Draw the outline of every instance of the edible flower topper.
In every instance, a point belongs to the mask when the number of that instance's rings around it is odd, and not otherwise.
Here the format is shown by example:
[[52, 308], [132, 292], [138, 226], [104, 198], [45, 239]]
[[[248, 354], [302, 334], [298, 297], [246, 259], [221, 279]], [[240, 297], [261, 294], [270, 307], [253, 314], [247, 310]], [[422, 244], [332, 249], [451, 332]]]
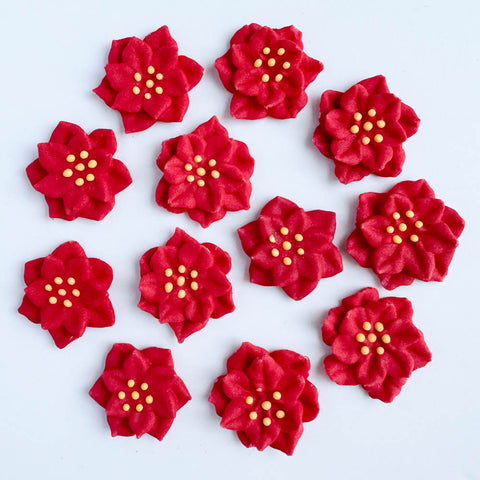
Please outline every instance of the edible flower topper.
[[361, 385], [371, 397], [386, 402], [391, 402], [399, 393], [413, 371], [424, 366], [431, 361], [431, 354], [424, 340], [423, 333], [412, 324], [413, 309], [410, 301], [405, 298], [390, 297], [380, 298], [377, 290], [373, 288], [365, 288], [359, 292], [342, 300], [341, 306], [330, 310], [322, 328], [322, 333], [325, 343], [332, 347], [332, 354], [325, 358], [324, 363], [327, 374], [336, 383], [342, 385]]
[[187, 337], [205, 326], [210, 318], [219, 318], [235, 309], [232, 296], [232, 287], [226, 275], [231, 269], [230, 255], [216, 245], [209, 243], [201, 244], [177, 227], [174, 234], [165, 245], [148, 250], [140, 259], [140, 271], [141, 277], [139, 286], [141, 297], [138, 307], [158, 318], [160, 323], [168, 323], [181, 344]]
[[199, 83], [204, 70], [197, 62], [185, 56], [178, 55], [178, 47], [166, 25], [141, 40], [135, 36], [113, 41], [105, 68], [106, 75], [98, 87], [94, 91], [108, 106], [120, 112], [126, 133], [141, 131], [148, 128], [158, 121], [167, 122], [181, 122], [186, 112], [189, 104], [188, 92]]
[[300, 300], [313, 291], [321, 278], [334, 276], [343, 270], [341, 255], [337, 247], [332, 243], [336, 226], [335, 213], [321, 210], [305, 211], [289, 200], [281, 197], [276, 197], [265, 205], [258, 219], [238, 229], [238, 233], [245, 253], [251, 258], [249, 270], [251, 282], [261, 285], [281, 287], [293, 300]]
[[291, 456], [304, 430], [303, 423], [313, 421], [319, 413], [318, 394], [316, 388], [308, 379], [310, 362], [308, 358], [289, 350], [278, 350], [270, 353], [264, 349], [246, 342], [227, 360], [227, 374], [217, 378], [210, 395], [209, 400], [215, 407], [217, 415], [222, 417], [221, 426], [236, 432], [239, 439], [246, 447], [255, 447], [261, 451], [269, 447], [280, 450]]
[[98, 129], [89, 134], [77, 125], [61, 121], [52, 133], [49, 142], [38, 144], [39, 157], [27, 167], [26, 172], [33, 187], [44, 195], [49, 208], [49, 217], [73, 220], [80, 217], [101, 221], [113, 208], [115, 203], [115, 195], [129, 186], [132, 181], [129, 171], [123, 163], [113, 157], [117, 147], [114, 131], [106, 129]]
[[370, 174], [386, 177], [394, 177], [400, 174], [405, 160], [405, 154], [402, 144], [417, 131], [420, 121], [412, 108], [405, 104], [389, 90], [384, 76], [379, 75], [361, 81], [345, 92], [328, 90], [323, 93], [320, 104], [320, 123], [314, 134], [313, 141], [322, 154], [334, 161], [336, 177], [344, 184], [359, 180]]
[[177, 411], [185, 405], [191, 398], [187, 388], [175, 371], [172, 356], [170, 350], [154, 347], [139, 350], [129, 344], [122, 344], [118, 343], [113, 346], [106, 359], [104, 371], [89, 392], [90, 396], [106, 410], [107, 421], [111, 431], [112, 436], [131, 436], [135, 435], [139, 438], [147, 433], [161, 441], [170, 428], [176, 416]]
[[391, 290], [402, 285], [410, 285], [415, 278], [424, 281], [442, 281], [447, 274], [448, 268], [458, 244], [458, 239], [464, 228], [464, 221], [457, 212], [435, 197], [435, 193], [425, 180], [401, 182], [385, 193], [375, 193], [371, 192], [360, 195], [357, 211], [356, 228], [348, 239], [347, 250], [362, 267], [372, 268], [386, 289]]
[[18, 311], [34, 323], [40, 324], [43, 329], [48, 330], [58, 348], [63, 348], [76, 339], [82, 336], [87, 327], [105, 327], [112, 326], [115, 321], [114, 311], [109, 298], [108, 289], [112, 283], [113, 275], [111, 267], [101, 260], [87, 257], [81, 246], [76, 241], [70, 241], [59, 246], [50, 254], [45, 257], [26, 262], [24, 275], [26, 286], [23, 301]]
[[174, 213], [187, 212], [190, 217], [201, 224], [203, 228], [224, 217], [227, 211], [236, 211], [250, 208], [249, 201], [252, 189], [250, 180], [254, 167], [254, 160], [250, 155], [246, 143], [230, 138], [227, 131], [214, 116], [208, 121], [202, 124], [191, 133], [164, 141], [157, 162], [158, 167], [164, 172], [156, 191], [156, 200], [159, 205]]
[[296, 117], [306, 104], [308, 99], [305, 90], [323, 69], [322, 63], [308, 56], [303, 52], [302, 33], [293, 26], [275, 29], [253, 23], [243, 27], [235, 33], [230, 42], [230, 49], [221, 57], [215, 61], [215, 67], [225, 88], [233, 94], [230, 106], [231, 116], [241, 119], [258, 119], [268, 116], [280, 119]]

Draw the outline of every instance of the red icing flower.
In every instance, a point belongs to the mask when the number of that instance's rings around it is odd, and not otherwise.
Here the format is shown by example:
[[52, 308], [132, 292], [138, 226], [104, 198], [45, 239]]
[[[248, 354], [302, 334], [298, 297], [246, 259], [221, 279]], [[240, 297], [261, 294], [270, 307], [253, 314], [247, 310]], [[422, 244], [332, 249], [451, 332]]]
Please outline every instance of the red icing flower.
[[44, 195], [49, 208], [49, 217], [73, 220], [80, 217], [101, 221], [113, 208], [115, 203], [115, 195], [126, 188], [132, 181], [127, 167], [120, 161], [113, 157], [117, 147], [114, 131], [105, 129], [97, 129], [88, 135], [77, 125], [61, 121], [53, 132], [48, 143], [38, 143], [39, 157], [27, 167], [26, 171], [29, 179], [34, 188]]
[[159, 319], [160, 323], [168, 323], [181, 343], [191, 334], [203, 328], [210, 318], [219, 318], [235, 309], [232, 297], [232, 287], [226, 275], [231, 269], [230, 256], [216, 245], [209, 243], [201, 244], [178, 228], [165, 246], [153, 248], [147, 251], [140, 260], [140, 270], [141, 278], [139, 286], [141, 297], [138, 307]]
[[105, 409], [112, 436], [131, 436], [135, 435], [139, 438], [147, 433], [161, 441], [170, 428], [176, 416], [176, 412], [186, 404], [191, 398], [187, 388], [175, 371], [172, 356], [170, 350], [154, 347], [139, 350], [129, 344], [122, 344], [118, 343], [113, 346], [106, 359], [104, 371], [89, 392], [90, 396]]
[[174, 213], [187, 212], [192, 219], [199, 222], [203, 228], [224, 217], [227, 211], [236, 211], [250, 208], [249, 201], [252, 189], [250, 181], [254, 166], [254, 160], [250, 155], [247, 146], [242, 142], [229, 138], [227, 131], [214, 116], [207, 122], [199, 126], [190, 134], [163, 141], [161, 153], [157, 159], [157, 164], [164, 174], [157, 187], [156, 200], [159, 205]]
[[386, 289], [391, 290], [402, 285], [410, 285], [415, 278], [425, 281], [441, 281], [446, 275], [455, 250], [458, 244], [457, 239], [464, 229], [464, 221], [456, 211], [444, 205], [442, 201], [435, 198], [434, 192], [425, 180], [401, 182], [386, 193], [367, 193], [360, 195], [355, 228], [347, 241], [347, 250], [362, 267], [372, 268]]
[[293, 26], [275, 29], [254, 24], [250, 24], [243, 27], [235, 33], [230, 42], [230, 49], [221, 57], [216, 60], [215, 65], [224, 87], [233, 94], [230, 107], [231, 115], [241, 119], [258, 119], [268, 116], [281, 119], [296, 117], [306, 104], [308, 99], [305, 90], [323, 69], [322, 63], [308, 56], [303, 52], [302, 33]]
[[105, 327], [112, 326], [115, 321], [114, 311], [108, 295], [108, 289], [112, 282], [113, 276], [111, 267], [101, 260], [94, 258], [88, 258], [80, 245], [74, 240], [63, 244], [56, 248], [50, 255], [27, 262], [25, 266], [24, 278], [27, 285], [22, 303], [18, 311], [34, 323], [40, 324], [42, 328], [49, 331], [57, 347], [63, 348], [76, 339], [82, 336], [85, 331], [86, 327]]
[[200, 81], [204, 70], [197, 62], [185, 56], [179, 56], [177, 44], [170, 34], [167, 25], [146, 36], [143, 41], [135, 37], [113, 40], [108, 59], [108, 63], [105, 67], [106, 75], [99, 86], [94, 91], [108, 106], [120, 112], [126, 133], [141, 131], [148, 128], [158, 121], [169, 122], [181, 122], [189, 105], [188, 92]]
[[249, 271], [251, 282], [261, 285], [281, 287], [293, 300], [300, 300], [313, 291], [321, 278], [334, 276], [343, 270], [341, 255], [337, 247], [332, 243], [336, 226], [335, 213], [321, 210], [317, 210], [306, 212], [294, 203], [282, 197], [276, 197], [264, 206], [258, 219], [237, 230], [244, 250], [251, 259]]
[[227, 361], [227, 374], [217, 378], [210, 395], [209, 400], [215, 407], [217, 414], [222, 417], [221, 426], [227, 429], [236, 431], [239, 439], [247, 447], [255, 447], [261, 451], [270, 446], [291, 456], [303, 432], [303, 423], [314, 420], [319, 413], [318, 394], [314, 385], [307, 380], [310, 368], [310, 362], [308, 358], [289, 350], [278, 350], [271, 353], [264, 349], [245, 342]]
[[378, 291], [373, 288], [365, 288], [359, 292], [342, 300], [342, 305], [330, 310], [322, 328], [323, 339], [327, 345], [332, 346], [332, 354], [326, 357], [324, 361], [326, 372], [335, 383], [342, 385], [361, 385], [371, 397], [387, 402], [393, 401], [413, 371], [424, 366], [431, 361], [431, 354], [424, 340], [422, 332], [413, 325], [412, 320], [413, 310], [410, 302], [407, 298], [387, 297], [379, 299]]
[[417, 131], [420, 121], [412, 109], [389, 91], [385, 78], [379, 75], [357, 83], [344, 93], [330, 90], [323, 93], [320, 104], [320, 123], [314, 134], [314, 143], [323, 155], [333, 160], [335, 165], [335, 175], [344, 184], [359, 180], [372, 173], [384, 177], [394, 177], [400, 174], [405, 158], [405, 153], [402, 147], [403, 142]]

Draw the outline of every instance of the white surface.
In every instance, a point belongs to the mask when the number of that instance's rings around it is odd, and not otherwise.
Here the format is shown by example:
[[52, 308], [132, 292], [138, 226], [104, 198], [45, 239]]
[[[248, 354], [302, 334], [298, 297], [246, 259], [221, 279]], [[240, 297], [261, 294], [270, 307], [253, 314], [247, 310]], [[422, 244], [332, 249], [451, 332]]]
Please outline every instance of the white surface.
[[[478, 349], [480, 334], [478, 303], [480, 175], [478, 1], [289, 1], [261, 2], [252, 0], [226, 1], [28, 1], [3, 2], [0, 27], [2, 73], [0, 78], [2, 150], [1, 157], [1, 253], [0, 476], [5, 479], [62, 478], [268, 479], [272, 478], [377, 479], [480, 479]], [[394, 290], [393, 295], [410, 297], [414, 305], [416, 325], [423, 330], [434, 361], [412, 375], [398, 398], [390, 405], [370, 399], [360, 387], [338, 387], [326, 377], [320, 360], [330, 351], [319, 338], [318, 329], [328, 309], [364, 286], [374, 286], [387, 295], [371, 272], [358, 266], [345, 252], [345, 239], [352, 229], [358, 194], [365, 191], [385, 191], [400, 180], [426, 178], [438, 195], [466, 219], [467, 226], [444, 283], [420, 283]], [[289, 348], [310, 356], [313, 366], [311, 379], [319, 389], [321, 409], [318, 419], [305, 425], [305, 432], [292, 458], [270, 448], [262, 453], [242, 447], [232, 432], [222, 429], [207, 396], [215, 377], [224, 372], [226, 359], [245, 339], [269, 349]], [[331, 162], [323, 158], [311, 143], [321, 93], [328, 88], [344, 90], [361, 79], [380, 73], [386, 75], [391, 90], [415, 109], [422, 120], [419, 132], [406, 142], [407, 162], [399, 179], [368, 178], [345, 187], [335, 179]], [[233, 137], [246, 142], [256, 160], [251, 210], [232, 214], [204, 230], [184, 215], [172, 215], [155, 205], [153, 193], [160, 176], [154, 162], [163, 140], [192, 130], [215, 113]], [[226, 50], [231, 36], [240, 27], [253, 21], [274, 27], [293, 24], [303, 31], [306, 53], [324, 62], [325, 69], [307, 91], [310, 102], [295, 120], [238, 121], [228, 115], [229, 94], [223, 89], [212, 64]], [[169, 328], [138, 309], [138, 259], [147, 248], [165, 243], [177, 225], [201, 241], [213, 241], [233, 255], [232, 280], [237, 311], [211, 323], [179, 346]], [[111, 40], [133, 35], [141, 37], [167, 23], [181, 50], [207, 68], [203, 80], [190, 94], [191, 106], [182, 124], [158, 124], [143, 133], [124, 135], [118, 112], [109, 109], [90, 91], [100, 82]], [[338, 223], [336, 241], [344, 255], [344, 273], [321, 281], [317, 289], [300, 303], [292, 301], [279, 289], [256, 286], [247, 281], [248, 260], [241, 250], [235, 229], [255, 218], [265, 202], [280, 193], [307, 209], [336, 210]], [[135, 182], [117, 197], [117, 205], [103, 222], [50, 220], [43, 197], [29, 186], [24, 169], [36, 156], [36, 143], [46, 141], [59, 120], [75, 122], [87, 130], [113, 128], [118, 138], [117, 157], [126, 163]], [[48, 254], [62, 241], [78, 240], [89, 254], [111, 263], [116, 275], [110, 293], [118, 318], [113, 328], [91, 329], [64, 350], [57, 350], [49, 335], [17, 313], [24, 286], [22, 276], [25, 261]], [[103, 409], [90, 399], [87, 392], [102, 370], [106, 352], [115, 341], [131, 342], [140, 349], [150, 345], [172, 348], [177, 371], [194, 397], [179, 413], [163, 443], [151, 438], [110, 438]]]

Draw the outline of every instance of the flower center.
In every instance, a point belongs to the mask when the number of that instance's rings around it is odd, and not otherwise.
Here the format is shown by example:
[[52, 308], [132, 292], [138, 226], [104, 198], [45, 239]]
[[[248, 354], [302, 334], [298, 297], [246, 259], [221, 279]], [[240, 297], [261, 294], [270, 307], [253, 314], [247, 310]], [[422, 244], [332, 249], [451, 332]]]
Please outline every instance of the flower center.
[[[354, 134], [359, 134], [363, 130], [361, 139], [362, 145], [368, 145], [372, 139], [377, 143], [383, 142], [384, 138], [380, 131], [387, 125], [383, 119], [376, 119], [377, 115], [376, 109], [370, 108], [367, 113], [367, 120], [362, 124], [361, 122], [364, 117], [360, 112], [356, 112], [353, 116], [353, 124], [350, 128], [350, 132]], [[375, 125], [373, 122], [375, 120]]]
[[409, 239], [411, 242], [415, 243], [419, 241], [419, 236], [415, 233], [411, 233], [412, 230], [418, 233], [418, 230], [422, 229], [424, 225], [422, 221], [416, 218], [415, 214], [411, 209], [405, 212], [405, 217], [403, 220], [399, 212], [394, 212], [392, 215], [393, 220], [395, 221], [395, 225], [389, 225], [386, 229], [387, 233], [392, 234], [392, 242], [396, 244], [401, 244], [405, 240]]
[[117, 395], [120, 400], [125, 400], [122, 406], [123, 411], [127, 412], [131, 410], [133, 406], [137, 412], [143, 411], [145, 404], [149, 405], [153, 403], [153, 397], [148, 391], [149, 387], [147, 383], [144, 382], [140, 384], [140, 391], [135, 387], [136, 383], [134, 379], [129, 379], [126, 384], [125, 390], [119, 391]]
[[136, 84], [132, 89], [133, 95], [139, 95], [143, 89], [144, 95], [143, 93], [144, 98], [148, 100], [152, 98], [152, 93], [161, 94], [163, 93], [163, 88], [160, 84], [160, 81], [163, 80], [164, 76], [161, 72], [156, 72], [156, 70], [151, 64], [147, 69], [147, 73], [143, 75], [139, 72], [134, 73], [134, 79]]
[[282, 406], [277, 403], [282, 399], [282, 394], [278, 391], [274, 391], [271, 395], [264, 393], [262, 388], [257, 388], [256, 391], [259, 395], [253, 394], [257, 397], [250, 395], [245, 398], [245, 403], [248, 405], [255, 405], [253, 410], [249, 412], [249, 417], [251, 421], [261, 418], [263, 425], [267, 427], [271, 425], [273, 415], [278, 419], [283, 419], [285, 416], [285, 411], [279, 408]]
[[[205, 162], [202, 156], [197, 154], [193, 158], [193, 164], [188, 162], [184, 164], [184, 168], [187, 172], [191, 172], [184, 178], [187, 182], [191, 183], [197, 180], [196, 184], [200, 187], [205, 187], [205, 180], [201, 177], [205, 177], [208, 172], [213, 179], [218, 179], [220, 176], [220, 172], [214, 168], [217, 163], [215, 159], [211, 159]], [[200, 166], [201, 163], [204, 166]]]
[[[282, 57], [286, 52], [285, 48], [277, 48], [276, 55], [271, 53], [271, 47], [265, 46], [259, 55], [259, 57], [253, 62], [254, 68], [259, 68], [263, 66], [262, 72], [264, 72], [261, 77], [261, 81], [265, 83], [269, 82], [272, 78], [276, 82], [280, 82], [291, 66], [291, 63], [287, 61], [282, 61]], [[276, 65], [277, 68], [273, 69]]]
[[[165, 293], [175, 293], [178, 298], [182, 299], [186, 297], [186, 292], [185, 288], [189, 287], [190, 289], [194, 291], [198, 290], [199, 286], [196, 280], [195, 280], [198, 276], [198, 270], [191, 270], [189, 273], [184, 265], [180, 265], [177, 270], [176, 274], [172, 268], [167, 268], [163, 274], [169, 279], [164, 285]], [[190, 283], [187, 286], [187, 278]], [[179, 287], [178, 289], [175, 287]]]
[[[62, 301], [64, 306], [68, 308], [73, 306], [72, 300], [74, 300], [80, 296], [80, 291], [75, 288], [70, 288], [75, 285], [76, 281], [73, 277], [68, 277], [65, 282], [62, 277], [57, 277], [53, 278], [53, 282], [45, 284], [44, 289], [47, 292], [52, 293], [48, 300], [51, 305], [57, 304], [59, 300]], [[53, 291], [55, 287], [56, 291]]]
[[[298, 245], [304, 238], [302, 234], [298, 233], [292, 236], [289, 236], [290, 233], [288, 227], [282, 226], [277, 235], [273, 234], [269, 235], [269, 242], [278, 245], [270, 250], [270, 254], [274, 257], [280, 257], [281, 253], [284, 254], [291, 251], [294, 246], [297, 247], [294, 249], [297, 255], [302, 256], [305, 254], [305, 250]], [[292, 258], [287, 255], [281, 258], [284, 265], [289, 266], [292, 264]]]
[[379, 356], [385, 354], [385, 346], [391, 342], [391, 338], [389, 334], [383, 333], [381, 336], [377, 335], [385, 331], [385, 326], [380, 322], [376, 322], [373, 327], [377, 334], [373, 333], [371, 322], [365, 321], [362, 325], [362, 330], [355, 335], [355, 340], [361, 344], [360, 353], [367, 356], [374, 347], [376, 352]]
[[[83, 173], [87, 169], [92, 169], [96, 168], [98, 164], [96, 160], [92, 159], [86, 161], [89, 156], [89, 152], [82, 150], [79, 154], [81, 161], [78, 162], [77, 161], [77, 157], [73, 154], [68, 154], [65, 159], [71, 165], [62, 172], [63, 177], [67, 178], [71, 178], [74, 180], [74, 184], [79, 187], [84, 185], [86, 180], [87, 182], [91, 182], [95, 180], [95, 176], [91, 172], [87, 173], [84, 178]], [[83, 159], [86, 163], [82, 162]]]

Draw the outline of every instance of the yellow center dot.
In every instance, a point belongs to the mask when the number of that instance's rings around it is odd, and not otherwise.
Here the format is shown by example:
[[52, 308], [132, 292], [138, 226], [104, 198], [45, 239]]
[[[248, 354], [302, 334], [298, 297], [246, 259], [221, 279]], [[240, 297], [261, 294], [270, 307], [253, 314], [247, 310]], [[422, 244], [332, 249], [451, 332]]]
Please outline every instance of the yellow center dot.
[[370, 350], [369, 347], [365, 346], [362, 346], [360, 350], [360, 351], [362, 355], [366, 355], [369, 354]]
[[185, 298], [186, 294], [186, 291], [182, 289], [180, 291], [179, 289], [177, 296], [181, 299]]
[[75, 155], [71, 154], [69, 154], [68, 156], [67, 154], [66, 161], [70, 163], [74, 162], [76, 158]]
[[202, 157], [200, 155], [196, 155], [194, 156], [194, 160], [196, 163], [200, 163], [202, 161]]
[[66, 290], [64, 289], [60, 289], [59, 288], [58, 293], [61, 296], [65, 296], [66, 294]]
[[145, 402], [148, 404], [152, 404], [153, 402], [153, 396], [149, 395], [147, 397], [146, 395]]
[[398, 228], [399, 228], [399, 230], [403, 232], [407, 230], [407, 225], [405, 223], [401, 223]]
[[283, 75], [281, 74], [277, 74], [275, 77], [275, 81], [278, 82], [279, 82], [283, 79]]
[[276, 415], [277, 418], [281, 419], [285, 417], [285, 412], [282, 410], [278, 410], [275, 415]]
[[396, 220], [400, 219], [400, 214], [398, 212], [394, 212], [396, 213], [393, 213], [392, 217]]
[[373, 126], [374, 125], [370, 122], [366, 122], [363, 124], [363, 128], [365, 131], [369, 131], [372, 130]]
[[304, 255], [304, 253], [305, 253], [303, 248], [298, 248], [297, 250], [297, 254], [300, 255]]
[[204, 176], [206, 174], [206, 170], [203, 168], [201, 167], [197, 169], [196, 172], [199, 176]]
[[140, 396], [138, 392], [137, 391], [133, 391], [131, 394], [132, 399], [137, 400], [139, 397]]
[[273, 234], [269, 236], [269, 240], [271, 243], [275, 243], [276, 239], [275, 241], [275, 237]]
[[301, 234], [295, 234], [294, 238], [295, 238], [296, 241], [303, 241], [303, 235]]
[[70, 169], [65, 169], [62, 174], [64, 177], [68, 178], [72, 176], [73, 175], [73, 171]]
[[198, 276], [198, 271], [194, 270], [193, 269], [190, 273], [191, 278], [197, 278]]
[[127, 386], [131, 388], [135, 385], [135, 381], [133, 379], [129, 379], [127, 383]]
[[354, 120], [359, 121], [362, 119], [362, 114], [360, 112], [356, 112], [353, 116]]
[[280, 233], [283, 235], [287, 235], [289, 232], [288, 228], [284, 227], [283, 226], [280, 230]]
[[386, 334], [381, 337], [381, 338], [383, 342], [387, 344], [391, 342], [391, 338], [390, 335]]
[[351, 133], [356, 134], [359, 132], [359, 126], [357, 125], [353, 125], [350, 129]]
[[179, 276], [177, 279], [177, 285], [179, 286], [183, 286], [185, 283], [185, 277], [183, 276]]
[[265, 47], [263, 50], [263, 53], [266, 55], [268, 55], [270, 52], [271, 51], [269, 47]]
[[84, 183], [84, 179], [80, 178], [78, 178], [75, 180], [75, 184], [78, 186], [82, 186]]
[[216, 170], [212, 170], [214, 171], [211, 171], [211, 175], [214, 179], [218, 179], [220, 177], [220, 173]]
[[285, 50], [284, 48], [280, 48], [277, 50], [277, 54], [281, 56], [285, 54]]
[[156, 75], [156, 79], [158, 80], [162, 80], [164, 77], [165, 76], [161, 73], [157, 73]]
[[191, 282], [190, 286], [192, 290], [196, 291], [196, 289], [197, 291], [199, 287], [197, 282]]
[[385, 351], [383, 347], [377, 347], [376, 350], [377, 354], [382, 355], [383, 355]]
[[373, 343], [374, 342], [375, 342], [377, 338], [375, 334], [371, 333], [367, 336], [369, 342]]
[[366, 337], [365, 336], [363, 333], [358, 333], [355, 338], [358, 342], [364, 342]]
[[376, 115], [376, 110], [374, 109], [369, 109], [367, 113], [368, 113], [368, 116], [373, 117]]
[[129, 411], [130, 410], [130, 406], [128, 404], [124, 404], [122, 408], [125, 412]]
[[144, 98], [147, 99], [151, 99], [151, 94], [147, 92], [147, 93], [144, 94]]
[[63, 283], [63, 279], [60, 277], [55, 277], [54, 279], [54, 283], [58, 285], [62, 284]]
[[155, 89], [155, 92], [158, 94], [162, 94], [163, 92], [163, 88], [161, 86], [157, 86]]
[[270, 77], [269, 76], [268, 74], [263, 74], [261, 78], [262, 81], [264, 82], [268, 82]]
[[56, 304], [57, 302], [57, 298], [53, 296], [49, 297], [49, 303], [52, 304]]
[[276, 400], [280, 400], [281, 398], [282, 397], [280, 392], [276, 391], [272, 394], [272, 397]]
[[262, 388], [261, 387], [257, 387], [259, 388], [256, 388], [257, 393], [258, 392], [262, 392]]
[[383, 140], [383, 136], [380, 134], [376, 134], [374, 137], [374, 141], [377, 143], [381, 143]]
[[178, 270], [179, 273], [184, 274], [186, 271], [186, 266], [182, 264], [183, 265], [179, 265]]
[[150, 66], [148, 66], [147, 71], [150, 75], [151, 74], [155, 73], [155, 69], [151, 64]]
[[382, 332], [384, 329], [384, 327], [382, 323], [380, 322], [376, 322], [374, 327], [377, 332]]
[[250, 412], [249, 414], [249, 418], [252, 420], [256, 420], [258, 418], [258, 414], [255, 412]]
[[290, 242], [286, 241], [282, 243], [282, 248], [285, 250], [290, 250], [292, 245], [291, 244]]
[[200, 187], [204, 187], [205, 185], [205, 181], [201, 179], [197, 181], [197, 185]]
[[217, 163], [215, 159], [211, 159], [208, 161], [208, 165], [211, 167], [214, 167], [216, 164]]
[[72, 291], [72, 295], [76, 297], [79, 297], [80, 295], [80, 291], [77, 289], [73, 289]]
[[137, 95], [140, 94], [140, 88], [138, 86], [134, 86], [132, 89], [133, 94]]
[[289, 266], [293, 263], [292, 262], [291, 258], [287, 257], [286, 256], [283, 260], [284, 265]]
[[422, 228], [424, 224], [423, 223], [422, 221], [416, 221], [415, 223], [415, 227], [420, 228]]
[[262, 422], [264, 426], [270, 426], [272, 422], [270, 418], [266, 417], [267, 418], [264, 418]]
[[186, 178], [187, 181], [191, 183], [192, 182], [196, 179], [195, 178], [193, 175], [188, 175]]
[[271, 255], [274, 257], [278, 257], [279, 255], [279, 250], [275, 248], [271, 250]]
[[164, 276], [171, 277], [173, 274], [173, 270], [169, 268], [167, 268], [164, 273], [166, 275]]
[[411, 241], [415, 243], [419, 241], [419, 237], [416, 235], [411, 235], [410, 238]]
[[140, 387], [142, 391], [143, 390], [144, 391], [148, 389], [148, 384], [144, 382], [145, 383], [142, 383]]
[[169, 282], [164, 285], [165, 292], [166, 291], [168, 293], [172, 292], [173, 288], [173, 284], [170, 282]]
[[75, 168], [78, 171], [84, 171], [85, 169], [85, 165], [82, 163], [80, 163], [76, 165]]
[[386, 229], [387, 233], [391, 234], [392, 233], [394, 232], [394, 227], [392, 226], [388, 226]]
[[414, 216], [414, 212], [412, 210], [408, 210], [405, 214], [408, 218], [413, 218]]
[[153, 80], [150, 79], [146, 81], [146, 84], [147, 88], [152, 88], [154, 84]]
[[98, 164], [97, 161], [92, 159], [92, 160], [89, 161], [87, 165], [90, 168], [96, 168]]
[[44, 289], [47, 291], [52, 291], [53, 288], [52, 285], [48, 284], [46, 285], [45, 285]]
[[380, 120], [376, 122], [377, 127], [380, 128], [384, 128], [386, 124], [385, 125], [385, 121], [381, 120]]
[[184, 169], [187, 171], [191, 171], [193, 168], [193, 166], [192, 165], [187, 163], [187, 164], [184, 165]]
[[63, 305], [68, 308], [72, 307], [72, 302], [69, 300], [67, 299], [63, 301]]
[[363, 137], [362, 140], [362, 144], [364, 145], [368, 145], [370, 142], [370, 138], [368, 137]]
[[263, 401], [261, 405], [262, 409], [266, 410], [267, 411], [271, 409], [271, 405], [272, 406], [270, 401]]
[[144, 409], [143, 405], [139, 404], [137, 405], [136, 406], [136, 411], [139, 412], [143, 411], [143, 407]]
[[274, 58], [269, 58], [267, 62], [268, 66], [272, 67], [274, 66], [276, 62]]
[[370, 322], [366, 321], [364, 323], [363, 321], [362, 328], [366, 331], [372, 330], [371, 329], [372, 327]]
[[134, 75], [134, 79], [137, 81], [141, 81], [142, 79], [142, 77], [140, 73], [138, 72], [137, 71]]
[[90, 173], [86, 175], [86, 180], [90, 182], [92, 182], [95, 178], [96, 177], [92, 174]]
[[401, 244], [402, 242], [402, 238], [400, 236], [396, 235], [395, 235], [392, 237], [392, 241], [396, 244]]
[[75, 279], [73, 277], [69, 277], [67, 280], [67, 283], [70, 285], [74, 285], [75, 283]]
[[125, 392], [121, 391], [118, 393], [118, 397], [121, 401], [122, 400], [124, 399], [126, 395], [125, 396]]
[[289, 69], [291, 66], [292, 65], [288, 62], [284, 62], [283, 64], [283, 68], [285, 69]]
[[88, 158], [88, 154], [89, 155], [87, 151], [83, 150], [80, 153], [80, 158], [83, 159], [84, 159]]
[[250, 405], [253, 404], [254, 400], [252, 396], [247, 396], [245, 400], [246, 404]]
[[253, 65], [255, 66], [253, 67], [259, 68], [262, 64], [262, 60], [260, 59], [256, 59]]

